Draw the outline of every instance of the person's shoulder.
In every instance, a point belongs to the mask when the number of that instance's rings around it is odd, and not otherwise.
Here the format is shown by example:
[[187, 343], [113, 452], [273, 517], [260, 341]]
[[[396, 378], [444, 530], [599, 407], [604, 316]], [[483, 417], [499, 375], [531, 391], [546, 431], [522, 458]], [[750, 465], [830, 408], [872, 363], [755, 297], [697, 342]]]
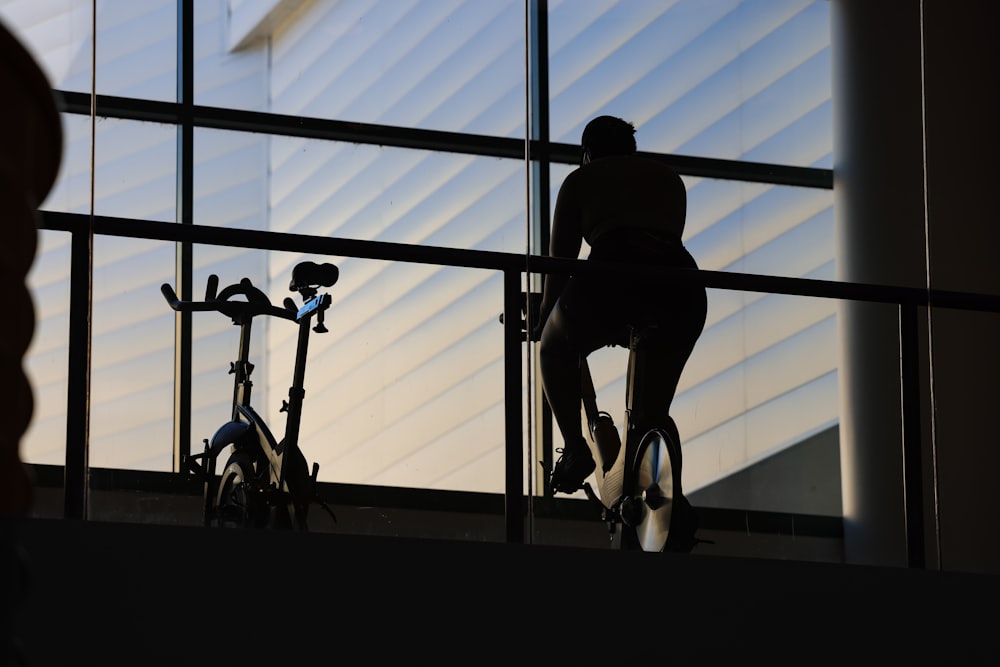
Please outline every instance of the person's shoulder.
[[573, 169], [564, 179], [561, 187], [565, 189], [575, 187], [575, 184], [588, 178], [588, 168], [591, 165], [585, 165]]

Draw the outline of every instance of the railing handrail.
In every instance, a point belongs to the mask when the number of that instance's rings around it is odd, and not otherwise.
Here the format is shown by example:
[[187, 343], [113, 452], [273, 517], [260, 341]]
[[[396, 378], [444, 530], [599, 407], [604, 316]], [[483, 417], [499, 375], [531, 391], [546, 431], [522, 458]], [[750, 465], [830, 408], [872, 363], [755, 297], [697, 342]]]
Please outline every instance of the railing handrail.
[[[605, 272], [610, 270], [630, 272], [640, 275], [652, 273], [681, 282], [700, 283], [709, 288], [857, 301], [941, 307], [989, 312], [1000, 312], [1000, 295], [939, 289], [755, 274], [724, 271], [677, 269], [673, 270], [651, 269], [640, 266], [504, 252], [453, 248], [267, 231], [180, 224], [107, 216], [94, 216], [94, 233], [103, 235], [281, 251], [309, 254], [419, 263], [502, 271], [515, 269], [535, 273]], [[89, 220], [89, 215], [41, 210], [41, 227], [48, 230], [70, 231]]]

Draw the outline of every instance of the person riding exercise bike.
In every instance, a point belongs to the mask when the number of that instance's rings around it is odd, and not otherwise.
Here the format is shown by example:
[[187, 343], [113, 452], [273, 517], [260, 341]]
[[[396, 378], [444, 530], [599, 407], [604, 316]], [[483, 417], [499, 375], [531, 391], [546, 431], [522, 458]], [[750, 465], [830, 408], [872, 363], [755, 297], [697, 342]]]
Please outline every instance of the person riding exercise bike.
[[[603, 346], [629, 346], [629, 332], [635, 324], [657, 324], [664, 332], [662, 349], [650, 357], [656, 376], [654, 404], [660, 408], [659, 422], [675, 430], [669, 412], [681, 373], [706, 323], [707, 291], [700, 285], [672, 285], [660, 279], [621, 273], [589, 272], [574, 276], [548, 273], [544, 282], [538, 322], [532, 339], [540, 341], [539, 356], [543, 390], [565, 444], [549, 478], [554, 493], [576, 493], [597, 466], [582, 431], [580, 360]], [[699, 268], [681, 241], [686, 219], [686, 189], [678, 173], [666, 164], [637, 155], [634, 125], [615, 116], [596, 116], [583, 131], [581, 166], [568, 175], [559, 191], [552, 220], [549, 256], [578, 259], [584, 239], [590, 246], [589, 260], [649, 265], [666, 268]]]

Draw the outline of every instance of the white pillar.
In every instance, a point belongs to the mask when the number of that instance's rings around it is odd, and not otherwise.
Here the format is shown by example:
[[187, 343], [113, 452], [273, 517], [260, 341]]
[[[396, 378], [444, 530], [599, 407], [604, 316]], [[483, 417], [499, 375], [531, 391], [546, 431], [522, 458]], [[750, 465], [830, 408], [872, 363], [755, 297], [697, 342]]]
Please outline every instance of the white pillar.
[[[994, 183], [988, 181], [997, 157], [997, 36], [988, 19], [990, 0], [908, 0], [904, 1], [832, 0], [835, 202], [839, 280], [1000, 294], [1000, 272], [995, 267], [1000, 234], [996, 211], [986, 207]], [[1000, 407], [1000, 315], [932, 308], [921, 312], [923, 459], [928, 566], [953, 570], [996, 571], [1000, 563], [998, 534], [1000, 431], [991, 414]], [[887, 305], [844, 302], [841, 308], [841, 444], [846, 557], [849, 562], [901, 566], [907, 563], [903, 499], [897, 310]]]

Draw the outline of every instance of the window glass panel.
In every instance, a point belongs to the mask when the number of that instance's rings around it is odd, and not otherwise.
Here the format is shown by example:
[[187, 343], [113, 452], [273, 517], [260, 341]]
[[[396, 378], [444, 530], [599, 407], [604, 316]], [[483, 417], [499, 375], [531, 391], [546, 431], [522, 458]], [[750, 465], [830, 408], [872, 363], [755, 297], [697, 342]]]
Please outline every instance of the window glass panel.
[[[197, 247], [194, 298], [201, 299], [208, 273], [220, 276], [220, 289], [247, 276], [277, 304], [287, 297], [298, 298], [287, 290], [292, 266], [304, 259], [337, 264], [341, 278], [330, 290], [333, 304], [326, 317], [328, 333], [311, 335], [306, 374], [306, 398], [299, 442], [309, 462], [320, 463], [320, 481], [502, 493], [504, 488], [503, 326], [497, 321], [502, 308], [502, 276], [499, 272], [413, 263]], [[192, 451], [200, 451], [200, 439], [209, 437], [231, 414], [232, 376], [228, 374], [228, 361], [235, 359], [239, 333], [227, 318], [216, 313], [195, 313], [193, 327]], [[251, 353], [254, 369], [253, 403], [279, 441], [287, 418], [281, 407], [288, 395], [298, 330], [291, 322], [268, 319], [254, 324]]]
[[596, 0], [554, 0], [549, 2], [550, 116], [552, 140], [576, 144], [585, 125], [594, 116], [610, 113], [635, 123], [640, 150], [698, 156], [830, 168], [832, 147], [829, 12], [828, 0], [678, 0], [674, 2], [639, 2]]
[[[203, 450], [203, 440], [211, 439], [216, 430], [231, 417], [235, 375], [230, 373], [232, 363], [237, 359], [240, 330], [229, 317], [214, 311], [192, 313], [191, 428], [190, 452], [197, 454]], [[280, 305], [288, 289], [277, 290], [268, 277], [268, 251], [221, 246], [197, 245], [193, 247], [192, 300], [204, 301], [209, 275], [218, 276], [218, 292], [246, 278], [265, 293], [275, 305]], [[257, 368], [251, 377], [254, 383], [252, 395], [256, 406], [268, 405], [274, 390], [266, 380], [268, 359], [265, 352], [272, 325], [267, 317], [255, 322], [251, 331], [250, 358]], [[159, 304], [170, 313], [167, 303], [160, 297]], [[279, 402], [285, 387], [278, 386], [277, 393]], [[218, 463], [220, 471], [226, 460], [223, 456]]]
[[205, 13], [199, 24], [196, 103], [207, 105], [266, 110], [284, 114], [427, 129], [518, 137], [524, 134], [524, 3], [517, 0], [447, 0], [432, 2], [399, 2], [395, 0], [345, 0], [307, 4], [279, 21], [270, 21], [268, 16], [255, 14], [254, 3], [232, 3], [227, 14], [224, 7]]
[[344, 238], [493, 251], [524, 252], [525, 207], [523, 165], [522, 161], [474, 156], [210, 130], [199, 130], [195, 136], [195, 223]]
[[177, 130], [174, 126], [162, 124], [111, 119], [100, 119], [96, 126], [95, 147], [95, 213], [101, 215], [171, 222], [176, 220], [176, 185]]
[[277, 139], [272, 150], [272, 196], [271, 226], [273, 230], [371, 240], [470, 249], [515, 252], [524, 251], [525, 215], [523, 163], [519, 161], [424, 151]]
[[[502, 309], [503, 279], [500, 272], [399, 262], [348, 259], [335, 261], [341, 268], [341, 279], [331, 290], [333, 304], [325, 320], [330, 333], [313, 336], [310, 345], [305, 412], [301, 432], [307, 459], [320, 463], [319, 480], [364, 484], [502, 493], [504, 484], [504, 390], [503, 327], [497, 320]], [[279, 389], [288, 386], [295, 345], [294, 328], [272, 328], [269, 338], [268, 384], [272, 388], [271, 417], [278, 420]], [[282, 258], [282, 277], [291, 268], [286, 258]]]
[[702, 269], [790, 277], [813, 277], [831, 280], [835, 279], [834, 264], [835, 242], [834, 236], [833, 195], [831, 190], [684, 177], [688, 195], [687, 220], [684, 237], [685, 244]]
[[177, 129], [171, 125], [99, 117], [94, 127], [93, 152], [94, 177], [92, 184], [91, 173], [92, 157], [91, 122], [89, 117], [76, 114], [63, 114], [64, 150], [59, 179], [41, 208], [48, 210], [86, 214], [90, 213], [92, 187], [94, 198], [94, 212], [98, 215], [170, 222], [176, 220], [176, 185]]
[[24, 370], [31, 384], [34, 402], [31, 421], [20, 443], [21, 459], [29, 463], [61, 466], [65, 464], [68, 341], [69, 328], [70, 234], [40, 229], [36, 254], [27, 278], [35, 312], [35, 322], [31, 342], [24, 359]]
[[175, 252], [173, 244], [157, 241], [99, 236], [94, 240], [94, 262], [90, 416], [90, 465], [96, 467], [169, 471], [173, 464], [173, 402], [174, 316], [160, 293], [160, 284], [173, 281]]
[[[684, 446], [684, 474], [686, 488], [692, 493], [831, 428], [839, 422], [838, 374], [837, 369], [839, 341], [836, 323], [836, 300], [710, 289], [708, 318], [705, 330], [684, 371], [672, 409]], [[771, 511], [800, 511], [796, 509], [770, 507]]]
[[[99, 75], [96, 79], [96, 93], [154, 100], [172, 101], [176, 100], [177, 18], [176, 0], [103, 0], [97, 3], [97, 39], [96, 62]], [[94, 3], [90, 0], [0, 0], [0, 17], [14, 27], [17, 35], [31, 48], [56, 90], [90, 93], [94, 84], [92, 80], [93, 16]], [[198, 2], [198, 6], [213, 4]]]

